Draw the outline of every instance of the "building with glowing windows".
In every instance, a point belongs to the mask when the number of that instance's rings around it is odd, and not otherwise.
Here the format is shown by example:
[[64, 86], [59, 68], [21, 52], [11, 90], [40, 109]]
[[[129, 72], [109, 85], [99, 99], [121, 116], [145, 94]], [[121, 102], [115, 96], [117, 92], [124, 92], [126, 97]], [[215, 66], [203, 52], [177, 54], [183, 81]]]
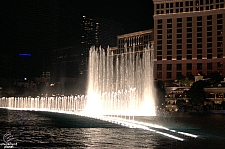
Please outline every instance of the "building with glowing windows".
[[109, 46], [116, 46], [117, 44], [117, 36], [123, 33], [122, 25], [121, 24], [112, 20], [103, 18], [99, 18], [95, 17], [93, 18], [85, 16], [83, 16], [83, 20], [81, 24], [82, 32], [81, 38], [81, 42], [84, 46], [86, 50], [83, 54], [85, 55], [89, 54], [87, 53], [92, 45], [97, 47], [101, 46], [102, 48], [106, 48]]
[[135, 52], [141, 52], [147, 45], [152, 43], [153, 41], [153, 31], [154, 30], [151, 29], [147, 30], [136, 32], [125, 34], [117, 36], [117, 49], [113, 49], [114, 53], [115, 54], [119, 54], [124, 53], [124, 51], [125, 47], [130, 48], [135, 48]]
[[175, 80], [179, 75], [187, 76], [191, 74], [196, 75], [206, 75], [212, 72], [219, 71], [225, 77], [225, 45], [224, 47], [225, 39], [224, 35], [225, 31], [225, 6], [224, 0], [153, 0], [154, 4], [154, 51], [154, 75], [157, 80]]
[[87, 63], [89, 51], [92, 45], [98, 48], [100, 47], [105, 49], [109, 46], [116, 46], [117, 42], [117, 35], [122, 34], [123, 31], [122, 26], [121, 24], [112, 20], [103, 18], [93, 17], [83, 16], [81, 26], [81, 41], [82, 51], [80, 57], [81, 57], [79, 70], [80, 72], [80, 74], [86, 74], [88, 67], [88, 61]]

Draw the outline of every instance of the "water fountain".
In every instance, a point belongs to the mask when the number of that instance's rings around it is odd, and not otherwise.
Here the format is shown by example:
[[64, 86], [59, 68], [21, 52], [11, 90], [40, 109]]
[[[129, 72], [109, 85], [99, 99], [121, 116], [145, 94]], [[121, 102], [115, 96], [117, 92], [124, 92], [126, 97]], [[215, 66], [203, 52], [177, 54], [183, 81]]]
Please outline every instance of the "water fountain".
[[135, 116], [155, 116], [155, 102], [153, 76], [153, 47], [148, 46], [142, 51], [137, 51], [133, 48], [129, 49], [125, 48], [124, 52], [119, 55], [114, 55], [110, 49], [104, 50], [100, 48], [96, 48], [92, 47], [90, 50], [89, 61], [89, 65], [88, 88], [87, 95], [68, 96], [60, 97], [4, 97], [0, 98], [0, 108], [5, 108], [14, 110], [23, 110], [44, 111], [55, 112], [85, 116], [102, 120], [132, 128], [138, 128], [153, 132], [171, 138], [182, 141], [184, 140], [182, 136], [196, 138], [197, 135], [169, 129], [165, 127], [149, 123], [142, 122], [135, 119]]
[[83, 96], [53, 97], [37, 97], [35, 98], [25, 97], [26, 98], [18, 97], [5, 98], [1, 99], [1, 107], [38, 110], [43, 110], [64, 111], [73, 112], [76, 114], [80, 114], [88, 116], [104, 116], [125, 117], [130, 119], [135, 116], [155, 116], [155, 105], [153, 77], [153, 47], [148, 46], [142, 51], [135, 51], [135, 47], [129, 49], [125, 47], [124, 53], [116, 55], [109, 49], [105, 50], [100, 48], [91, 47], [89, 54], [89, 66], [88, 87], [87, 96], [81, 95]]
[[126, 47], [123, 53], [116, 55], [109, 49], [105, 50], [100, 48], [91, 47], [89, 54], [89, 67], [87, 103], [86, 107], [84, 110], [84, 114], [90, 115], [107, 115], [124, 117], [137, 116], [155, 116], [155, 103], [153, 75], [153, 46], [148, 46], [142, 51], [135, 51], [135, 47], [131, 48]]

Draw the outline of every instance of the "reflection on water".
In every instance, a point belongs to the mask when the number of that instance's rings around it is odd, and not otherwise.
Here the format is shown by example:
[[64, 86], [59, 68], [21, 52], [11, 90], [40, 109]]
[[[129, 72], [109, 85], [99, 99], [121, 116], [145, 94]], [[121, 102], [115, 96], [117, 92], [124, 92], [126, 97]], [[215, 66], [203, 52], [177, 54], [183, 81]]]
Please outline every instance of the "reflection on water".
[[4, 143], [1, 138], [5, 133], [10, 132], [16, 140], [19, 148], [93, 148], [156, 148], [160, 149], [163, 148], [167, 149], [168, 148], [172, 149], [177, 148], [213, 148], [224, 148], [225, 143], [225, 128], [224, 130], [225, 115], [194, 114], [177, 114], [165, 117], [137, 117], [136, 119], [157, 124], [163, 125], [171, 129], [180, 130], [185, 130], [185, 132], [191, 132], [200, 136], [199, 138], [195, 139], [186, 137], [184, 142], [179, 141], [165, 137], [149, 131], [138, 129], [132, 129], [106, 122], [94, 119], [81, 117], [73, 115], [69, 115], [56, 113], [31, 111], [16, 111], [1, 109], [0, 110], [0, 143]]

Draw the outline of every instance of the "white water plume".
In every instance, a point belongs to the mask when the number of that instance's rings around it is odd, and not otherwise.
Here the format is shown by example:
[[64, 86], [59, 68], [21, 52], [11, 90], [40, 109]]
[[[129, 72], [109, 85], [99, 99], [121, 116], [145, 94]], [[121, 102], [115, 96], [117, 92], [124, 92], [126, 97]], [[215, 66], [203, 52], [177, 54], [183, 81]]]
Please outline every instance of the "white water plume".
[[125, 47], [124, 53], [117, 55], [113, 54], [113, 52], [109, 48], [106, 50], [99, 48], [92, 47], [89, 52], [89, 67], [87, 103], [84, 113], [88, 115], [101, 115], [124, 116], [155, 116], [155, 91], [153, 79], [153, 47], [148, 46], [142, 51], [136, 52], [134, 47], [130, 49]]

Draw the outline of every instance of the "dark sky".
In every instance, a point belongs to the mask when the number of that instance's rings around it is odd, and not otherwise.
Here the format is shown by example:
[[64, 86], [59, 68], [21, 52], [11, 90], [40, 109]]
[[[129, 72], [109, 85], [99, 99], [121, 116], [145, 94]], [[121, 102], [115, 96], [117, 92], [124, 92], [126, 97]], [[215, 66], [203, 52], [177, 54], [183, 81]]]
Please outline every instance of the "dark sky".
[[[26, 68], [23, 68], [27, 70], [36, 74], [36, 69], [40, 66], [40, 72], [43, 68], [42, 64], [44, 57], [46, 62], [48, 59], [50, 63], [51, 58], [45, 58], [51, 56], [52, 51], [62, 46], [60, 45], [70, 31], [75, 23], [70, 23], [70, 19], [73, 22], [78, 15], [85, 15], [88, 17], [98, 17], [113, 20], [123, 25], [124, 33], [129, 33], [153, 28], [153, 7], [152, 0], [37, 0], [33, 1], [27, 0], [15, 1], [1, 0], [0, 9], [0, 72], [5, 72], [9, 74], [15, 74], [15, 68], [17, 68], [20, 73], [21, 65], [21, 58], [17, 57], [19, 53], [32, 53], [32, 61], [28, 62], [24, 61], [25, 64], [33, 64]], [[67, 15], [68, 23], [63, 21], [63, 15]], [[63, 33], [66, 29], [67, 33]], [[71, 38], [73, 43], [74, 39]], [[34, 69], [35, 71], [30, 71]]]
[[[11, 47], [20, 47], [20, 49], [33, 48], [39, 49], [43, 49], [57, 40], [61, 40], [57, 36], [56, 32], [60, 32], [60, 25], [63, 25], [59, 23], [60, 19], [60, 14], [65, 14], [69, 16], [83, 15], [87, 15], [87, 17], [98, 17], [107, 19], [111, 18], [111, 19], [120, 23], [123, 25], [124, 32], [127, 33], [149, 29], [153, 28], [153, 5], [151, 0], [53, 0], [49, 1], [43, 0], [31, 1], [27, 0], [11, 2], [12, 1], [2, 0], [0, 7], [0, 33], [2, 38], [1, 42], [1, 46], [4, 45], [3, 49]], [[62, 10], [67, 8], [71, 10]], [[38, 43], [38, 46], [33, 44]], [[62, 11], [68, 11], [65, 13]], [[23, 45], [28, 45], [26, 47]], [[75, 18], [71, 18], [71, 20]], [[27, 44], [29, 41], [29, 45]]]
[[110, 18], [123, 24], [125, 31], [130, 32], [143, 30], [153, 28], [153, 4], [152, 0], [84, 0], [77, 2], [77, 6], [82, 8], [85, 13], [92, 15], [94, 15], [105, 18]]

